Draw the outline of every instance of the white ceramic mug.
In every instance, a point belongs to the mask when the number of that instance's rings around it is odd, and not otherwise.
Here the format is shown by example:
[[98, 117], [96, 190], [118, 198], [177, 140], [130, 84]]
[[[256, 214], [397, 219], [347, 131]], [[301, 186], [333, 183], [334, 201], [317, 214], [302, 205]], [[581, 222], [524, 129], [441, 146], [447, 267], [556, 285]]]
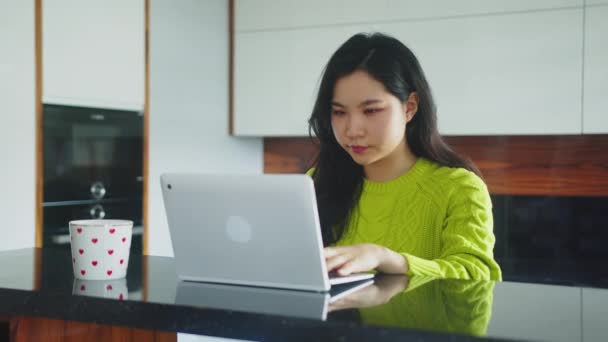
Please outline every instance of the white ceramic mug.
[[132, 234], [133, 221], [125, 220], [79, 220], [69, 222], [73, 269], [75, 278], [85, 280], [107, 280], [125, 278], [127, 271]]
[[74, 279], [72, 294], [85, 296], [107, 298], [121, 300], [128, 300], [128, 291], [126, 278], [120, 278], [122, 279], [104, 280], [88, 280]]

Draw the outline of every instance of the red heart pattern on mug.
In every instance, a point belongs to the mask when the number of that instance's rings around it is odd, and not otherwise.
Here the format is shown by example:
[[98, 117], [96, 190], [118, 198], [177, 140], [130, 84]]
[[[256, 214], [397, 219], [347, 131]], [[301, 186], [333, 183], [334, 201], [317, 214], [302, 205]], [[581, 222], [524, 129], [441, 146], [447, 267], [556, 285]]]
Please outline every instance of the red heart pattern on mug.
[[[125, 254], [128, 256], [128, 249], [125, 251], [128, 242], [130, 242], [129, 236], [125, 236], [124, 231], [114, 227], [108, 227], [106, 231], [84, 229], [81, 225], [81, 227], [74, 227], [77, 234], [69, 236], [73, 247], [76, 242], [72, 259], [72, 263], [74, 264], [75, 272], [80, 276], [93, 279], [96, 277], [103, 276], [113, 278], [117, 276], [122, 276], [127, 268]], [[103, 252], [106, 256], [98, 254]], [[112, 286], [108, 285], [110, 290], [112, 290]], [[113, 271], [120, 265], [116, 272]]]
[[123, 300], [123, 295], [122, 292], [119, 296], [119, 300]]
[[112, 285], [108, 284], [106, 288], [106, 290], [111, 291], [113, 289]]
[[86, 286], [84, 284], [82, 285], [81, 285], [80, 289], [81, 291], [85, 291], [86, 290]]

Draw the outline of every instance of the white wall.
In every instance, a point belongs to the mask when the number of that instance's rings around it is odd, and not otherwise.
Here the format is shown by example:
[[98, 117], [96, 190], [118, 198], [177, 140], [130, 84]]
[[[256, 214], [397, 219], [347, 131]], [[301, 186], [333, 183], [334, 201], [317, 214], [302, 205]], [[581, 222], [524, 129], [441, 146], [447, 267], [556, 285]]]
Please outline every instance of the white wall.
[[148, 252], [152, 255], [172, 256], [173, 252], [165, 215], [159, 178], [162, 172], [218, 172], [263, 173], [263, 151], [262, 140], [258, 138], [247, 139], [230, 137], [228, 133], [229, 74], [228, 55], [229, 42], [228, 21], [228, 0], [150, 0], [150, 79], [149, 202]]
[[0, 227], [0, 250], [33, 247], [35, 242], [35, 81], [35, 22], [34, 1], [8, 0], [0, 0], [0, 57], [0, 179], [2, 183], [2, 190], [0, 198], [0, 216], [2, 220]]

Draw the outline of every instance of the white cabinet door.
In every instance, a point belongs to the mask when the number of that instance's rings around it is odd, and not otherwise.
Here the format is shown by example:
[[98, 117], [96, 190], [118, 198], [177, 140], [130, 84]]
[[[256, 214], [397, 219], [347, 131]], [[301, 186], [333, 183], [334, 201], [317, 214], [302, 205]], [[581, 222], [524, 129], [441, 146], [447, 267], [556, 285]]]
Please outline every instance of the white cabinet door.
[[452, 135], [527, 134], [581, 134], [582, 42], [582, 9], [563, 10], [406, 22], [309, 28], [305, 29], [241, 32], [235, 33], [234, 96], [234, 134], [246, 136], [304, 136], [308, 135], [307, 124], [321, 73], [331, 54], [353, 33], [365, 31], [381, 31], [395, 36], [408, 45], [418, 56], [434, 92], [439, 108], [439, 125], [442, 133]]
[[608, 98], [606, 94], [608, 86], [608, 6], [595, 6], [586, 8], [585, 21], [585, 47], [584, 82], [583, 129], [584, 133], [608, 133]]
[[390, 22], [417, 19], [442, 18], [461, 16], [483, 15], [500, 13], [563, 8], [582, 6], [584, 0], [461, 0], [457, 1], [449, 0], [428, 0], [424, 1], [412, 0], [298, 0], [235, 0], [235, 30], [240, 31], [296, 28], [343, 24], [355, 24], [377, 22]]
[[233, 112], [233, 134], [240, 136], [308, 136], [307, 121], [314, 103], [317, 84], [324, 66], [333, 52], [350, 35], [350, 30], [342, 28], [331, 29], [293, 30], [269, 32], [239, 33], [235, 34]]
[[[581, 134], [582, 48], [582, 9], [552, 11], [459, 19], [444, 20], [430, 23], [414, 23], [406, 25], [386, 25], [380, 27], [393, 33], [413, 48], [426, 72], [438, 106], [438, 118], [440, 133], [448, 135], [516, 135]], [[425, 34], [411, 34], [418, 31]]]
[[583, 341], [588, 342], [605, 342], [608, 335], [608, 323], [607, 319], [608, 315], [608, 289], [592, 288], [582, 288], [582, 312], [583, 332], [582, 330]]
[[[36, 149], [35, 120], [36, 116], [35, 107], [36, 101], [35, 84], [35, 34], [34, 1], [8, 0], [1, 3], [0, 10], [0, 41], [3, 45], [0, 54], [0, 133], [0, 158], [2, 165], [0, 169], [0, 177], [3, 181], [0, 202], [0, 215], [2, 222], [0, 229], [0, 250], [16, 249], [34, 247], [35, 225], [35, 182], [35, 157]], [[9, 270], [0, 266], [4, 276]]]
[[53, 0], [42, 2], [43, 42], [43, 102], [50, 103], [138, 110], [143, 109], [144, 101], [145, 43], [144, 0]]

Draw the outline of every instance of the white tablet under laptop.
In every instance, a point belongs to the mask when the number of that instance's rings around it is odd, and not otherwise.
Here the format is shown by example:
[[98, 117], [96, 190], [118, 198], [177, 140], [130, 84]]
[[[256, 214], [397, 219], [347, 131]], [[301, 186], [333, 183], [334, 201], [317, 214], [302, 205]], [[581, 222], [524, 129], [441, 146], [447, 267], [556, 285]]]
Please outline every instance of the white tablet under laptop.
[[372, 274], [367, 273], [329, 279], [323, 255], [323, 248], [313, 180], [305, 175], [264, 175], [162, 174], [161, 181], [164, 203], [168, 221], [178, 277], [183, 280], [315, 291], [328, 291], [331, 285], [372, 278]]

